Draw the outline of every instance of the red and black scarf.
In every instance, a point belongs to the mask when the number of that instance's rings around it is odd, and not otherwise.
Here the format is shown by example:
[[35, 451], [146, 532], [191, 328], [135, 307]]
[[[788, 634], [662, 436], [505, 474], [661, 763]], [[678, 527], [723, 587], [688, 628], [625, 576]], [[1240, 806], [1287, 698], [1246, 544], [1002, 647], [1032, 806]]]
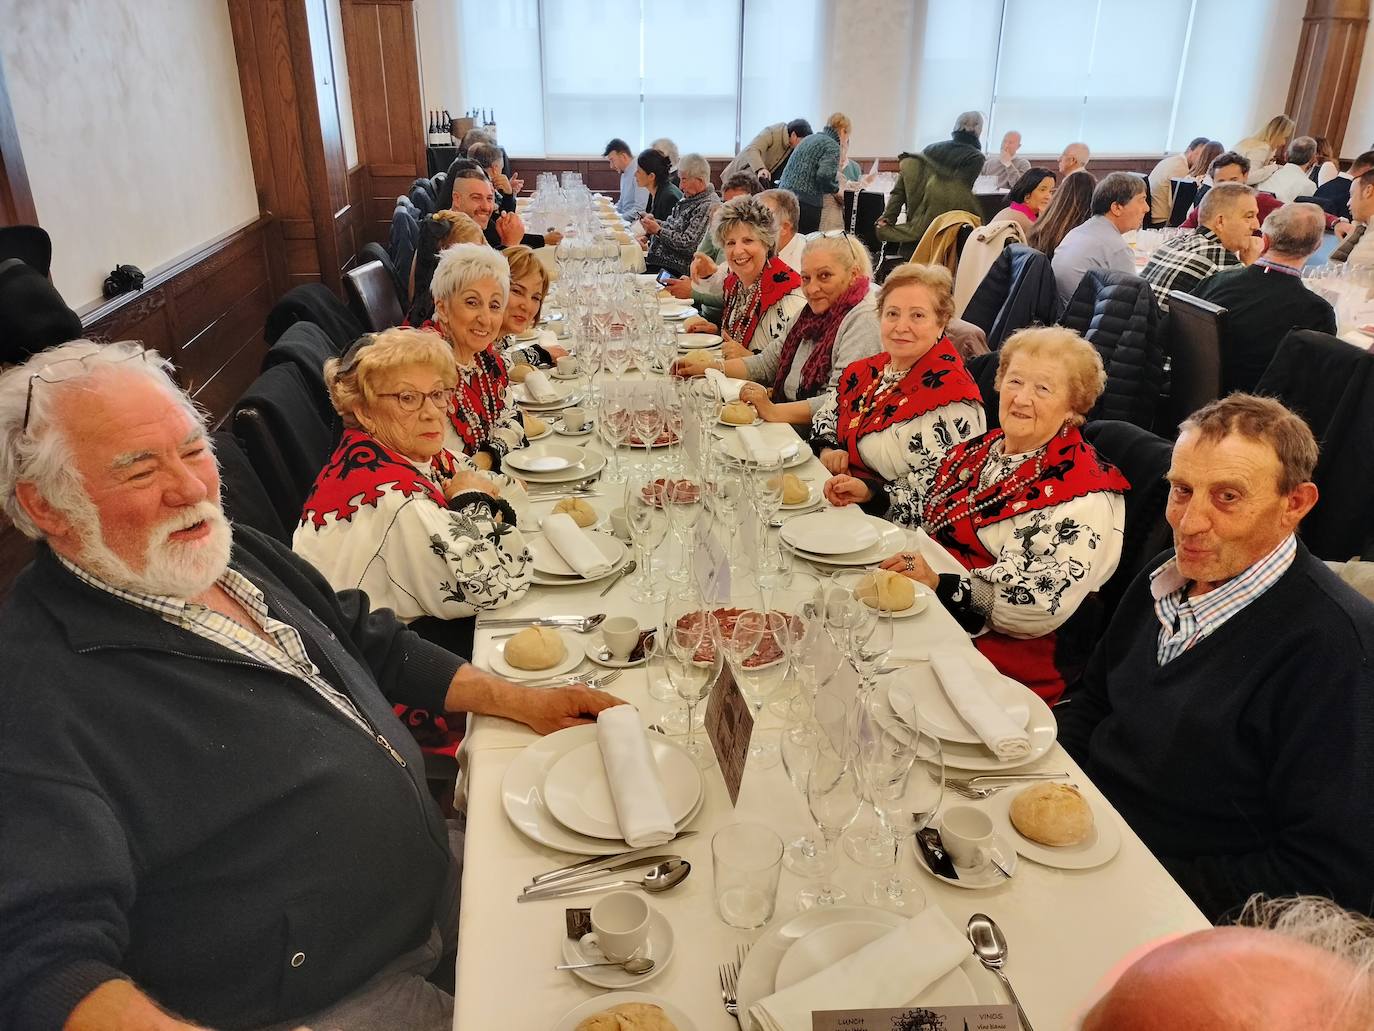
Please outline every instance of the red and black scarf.
[[815, 345], [800, 372], [796, 399], [801, 400], [816, 396], [826, 387], [831, 371], [833, 346], [841, 323], [847, 314], [866, 297], [870, 286], [869, 277], [857, 275], [847, 290], [821, 314], [815, 314], [809, 305], [803, 309], [794, 322], [782, 346], [778, 369], [772, 393], [773, 402], [784, 402], [784, 385], [801, 342], [814, 339]]
[[836, 435], [848, 454], [850, 471], [855, 475], [872, 477], [859, 455], [859, 441], [865, 436], [911, 420], [936, 409], [959, 402], [983, 405], [981, 393], [948, 337], [943, 335], [897, 382], [884, 384], [883, 373], [892, 358], [886, 352], [858, 360], [845, 368], [838, 386]]
[[801, 286], [800, 275], [774, 255], [768, 259], [760, 273], [759, 290], [754, 293], [751, 302], [745, 302], [749, 292], [733, 272], [728, 273], [723, 284], [724, 302], [722, 321], [722, 333], [753, 351], [752, 339], [763, 314], [787, 294]]
[[[327, 516], [333, 515], [338, 521], [349, 521], [363, 505], [375, 507], [389, 489], [408, 497], [422, 493], [445, 509], [448, 503], [441, 488], [405, 457], [387, 448], [363, 430], [351, 429], [345, 431], [335, 451], [317, 478], [303, 507], [301, 525], [311, 522], [317, 530], [325, 526]], [[442, 480], [450, 478], [455, 472], [455, 457], [445, 449], [431, 461], [432, 474]]]
[[[492, 428], [504, 407], [508, 376], [505, 364], [492, 345], [475, 355], [472, 372], [459, 367], [459, 378], [448, 416], [455, 431], [464, 443], [463, 452], [469, 456], [474, 455], [490, 442]], [[422, 325], [422, 329], [442, 334], [440, 326], [431, 319]]]

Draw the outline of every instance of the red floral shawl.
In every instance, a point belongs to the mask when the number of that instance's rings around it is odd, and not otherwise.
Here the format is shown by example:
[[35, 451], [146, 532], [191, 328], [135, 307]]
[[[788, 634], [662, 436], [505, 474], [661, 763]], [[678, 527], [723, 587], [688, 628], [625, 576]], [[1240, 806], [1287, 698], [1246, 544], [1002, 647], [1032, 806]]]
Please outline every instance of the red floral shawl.
[[826, 311], [817, 316], [808, 305], [796, 318], [781, 348], [778, 369], [771, 397], [776, 403], [785, 400], [783, 389], [801, 343], [809, 339], [815, 340], [815, 344], [800, 372], [796, 400], [809, 399], [825, 388], [831, 372], [833, 347], [840, 325], [849, 312], [867, 296], [870, 284], [869, 277], [858, 275], [842, 296], [835, 300]]
[[746, 310], [736, 310], [737, 306], [742, 304], [747, 291], [734, 272], [728, 273], [723, 284], [724, 299], [721, 332], [754, 351], [752, 339], [763, 314], [787, 294], [801, 286], [800, 275], [774, 255], [768, 259], [760, 273], [760, 289], [753, 304]]
[[[364, 505], [375, 507], [389, 489], [408, 497], [418, 494], [426, 495], [439, 506], [447, 508], [448, 502], [441, 488], [430, 478], [421, 473], [411, 461], [386, 447], [361, 429], [345, 430], [335, 451], [317, 478], [303, 507], [301, 526], [308, 521], [318, 530], [325, 525], [327, 516], [332, 515], [338, 520], [347, 521]], [[455, 457], [445, 449], [430, 462], [433, 473], [443, 480], [451, 477], [455, 470]]]
[[[504, 407], [508, 376], [504, 362], [496, 352], [493, 345], [476, 355], [474, 360], [475, 374], [467, 377], [460, 368], [453, 404], [447, 414], [455, 431], [464, 443], [463, 452], [470, 457], [485, 447], [490, 439], [491, 428]], [[440, 327], [432, 320], [428, 320], [419, 328], [442, 334]], [[464, 413], [476, 413], [477, 425], [472, 424], [470, 415]]]
[[967, 402], [982, 406], [982, 395], [948, 336], [943, 336], [912, 367], [900, 381], [884, 386], [882, 374], [892, 357], [885, 352], [859, 360], [846, 367], [838, 385], [836, 436], [848, 453], [850, 470], [854, 475], [872, 477], [859, 455], [859, 443], [863, 436], [903, 423], [941, 407], [958, 402]]

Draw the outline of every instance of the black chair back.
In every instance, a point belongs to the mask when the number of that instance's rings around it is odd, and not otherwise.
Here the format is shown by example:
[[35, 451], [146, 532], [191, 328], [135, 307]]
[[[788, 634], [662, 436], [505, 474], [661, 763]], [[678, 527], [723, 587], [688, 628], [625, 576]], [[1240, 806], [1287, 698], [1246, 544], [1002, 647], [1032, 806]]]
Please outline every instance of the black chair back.
[[1172, 361], [1167, 419], [1173, 428], [1185, 418], [1219, 396], [1221, 387], [1221, 341], [1223, 337], [1226, 309], [1183, 292], [1170, 290], [1168, 321]]
[[210, 434], [219, 468], [224, 510], [231, 522], [241, 525], [247, 525], [290, 546], [291, 536], [286, 530], [264, 486], [236, 438], [228, 430], [218, 430]]
[[310, 283], [291, 288], [276, 304], [266, 318], [265, 339], [269, 346], [275, 343], [291, 325], [303, 321], [319, 326], [329, 337], [340, 354], [365, 330], [345, 304], [326, 287], [319, 283]]
[[1191, 178], [1175, 178], [1171, 180], [1172, 192], [1172, 203], [1167, 225], [1173, 227], [1180, 226], [1187, 218], [1188, 213], [1198, 192], [1198, 183]]
[[882, 242], [878, 239], [875, 226], [885, 207], [885, 199], [882, 194], [866, 191], [844, 191], [844, 224], [850, 234], [858, 236], [871, 253], [876, 254], [882, 249]]
[[317, 325], [301, 322], [290, 327], [268, 351], [264, 358], [262, 371], [278, 365], [286, 364], [295, 367], [299, 372], [310, 393], [315, 409], [323, 423], [331, 429], [332, 435], [336, 437], [341, 430], [341, 424], [330, 400], [324, 378], [323, 367], [328, 358], [339, 356], [327, 335]]
[[406, 284], [387, 250], [378, 243], [374, 242], [368, 242], [358, 251], [357, 264], [361, 265], [373, 261], [379, 261], [390, 275], [394, 283], [398, 302], [403, 308], [407, 306]]
[[298, 524], [305, 499], [313, 482], [329, 457], [333, 444], [330, 430], [318, 415], [314, 398], [301, 373], [294, 365], [285, 363], [268, 368], [247, 390], [236, 406], [232, 418], [233, 431], [262, 483], [283, 526], [291, 530]]
[[394, 278], [379, 261], [371, 261], [347, 271], [344, 275], [346, 289], [353, 309], [365, 326], [373, 333], [399, 325], [404, 319], [404, 314], [396, 295]]

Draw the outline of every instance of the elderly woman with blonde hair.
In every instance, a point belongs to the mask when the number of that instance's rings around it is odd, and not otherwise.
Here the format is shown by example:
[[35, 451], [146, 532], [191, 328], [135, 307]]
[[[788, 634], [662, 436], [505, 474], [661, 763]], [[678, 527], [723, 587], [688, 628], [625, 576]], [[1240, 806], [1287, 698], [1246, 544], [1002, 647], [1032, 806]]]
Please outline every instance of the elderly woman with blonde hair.
[[[359, 338], [343, 357], [327, 361], [324, 372], [331, 399], [345, 426], [342, 438], [311, 489], [293, 539], [293, 549], [317, 567], [335, 590], [364, 589], [374, 606], [391, 608], [403, 621], [460, 619], [519, 600], [530, 583], [530, 560], [511, 505], [497, 496], [492, 480], [444, 448], [444, 428], [458, 375], [450, 348], [436, 334], [410, 329], [393, 329]], [[453, 628], [438, 627], [436, 638], [445, 645], [454, 643]]]
[[433, 317], [434, 305], [431, 290], [432, 278], [442, 251], [459, 243], [479, 245], [486, 243], [482, 228], [468, 215], [462, 212], [445, 209], [427, 216], [420, 224], [420, 238], [411, 267], [409, 292], [412, 302], [407, 315], [407, 322], [412, 326], [419, 326]]
[[555, 334], [537, 328], [544, 300], [549, 292], [550, 280], [547, 269], [532, 249], [523, 245], [513, 245], [501, 251], [509, 266], [510, 286], [501, 331], [502, 336], [496, 345], [508, 367], [520, 363], [538, 366], [548, 366], [569, 352], [554, 343]]
[[882, 564], [930, 587], [994, 666], [1053, 704], [1060, 696], [1077, 657], [1056, 654], [1056, 630], [1115, 572], [1121, 553], [1127, 480], [1086, 442], [1078, 429], [1104, 389], [1106, 376], [1096, 349], [1070, 329], [1051, 327], [1020, 330], [1001, 348], [996, 380], [1001, 428], [953, 447], [942, 461], [922, 502], [919, 525], [966, 570], [962, 573], [938, 574], [918, 552], [902, 552]]

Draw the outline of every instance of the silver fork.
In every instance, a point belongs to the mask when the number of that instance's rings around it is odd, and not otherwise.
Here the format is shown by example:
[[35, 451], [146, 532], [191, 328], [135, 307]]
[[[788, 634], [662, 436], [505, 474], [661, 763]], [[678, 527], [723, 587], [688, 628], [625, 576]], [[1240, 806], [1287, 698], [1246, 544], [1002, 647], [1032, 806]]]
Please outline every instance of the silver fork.
[[737, 946], [737, 960], [720, 965], [719, 972], [724, 1008], [732, 1016], [743, 1026], [743, 1022], [740, 1018], [738, 1010], [737, 993], [738, 974], [743, 965], [749, 949], [748, 945], [742, 944]]
[[619, 670], [611, 670], [606, 672], [584, 677], [572, 675], [530, 682], [525, 682], [523, 686], [538, 688], [561, 687], [581, 683], [591, 688], [596, 689], [602, 688], [618, 679], [623, 672]]

